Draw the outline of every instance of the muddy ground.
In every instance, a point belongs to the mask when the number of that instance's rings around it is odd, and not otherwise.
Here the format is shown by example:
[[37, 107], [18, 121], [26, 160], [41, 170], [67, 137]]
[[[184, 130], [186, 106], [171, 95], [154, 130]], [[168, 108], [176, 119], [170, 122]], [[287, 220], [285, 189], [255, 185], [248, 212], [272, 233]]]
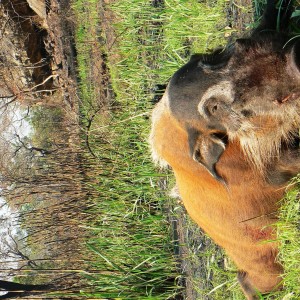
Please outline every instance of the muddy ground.
[[[3, 0], [0, 7], [1, 31], [1, 63], [4, 67], [1, 72], [0, 92], [1, 96], [12, 95], [25, 104], [50, 106], [59, 104], [64, 106], [70, 117], [70, 123], [78, 121], [80, 101], [78, 95], [78, 85], [76, 69], [76, 52], [74, 40], [75, 23], [69, 0], [47, 0], [46, 13], [43, 18], [30, 8], [26, 0]], [[182, 270], [186, 275], [186, 281], [181, 283], [187, 287], [184, 298], [190, 300], [199, 299], [199, 294], [194, 290], [192, 278], [201, 276], [201, 266], [205, 267], [204, 261], [187, 259], [189, 250], [186, 245], [196, 248], [194, 253], [204, 251], [210, 242], [204, 236], [198, 228], [189, 231], [185, 229], [189, 227], [183, 207], [177, 218], [171, 217], [174, 228], [174, 235], [178, 240], [176, 249]], [[92, 78], [97, 89], [99, 107], [106, 108], [109, 101], [113, 101], [113, 93], [110, 93], [110, 77], [106, 63], [107, 53], [102, 53], [96, 45], [91, 54], [94, 62]], [[240, 32], [244, 31], [248, 24], [252, 22], [252, 9], [245, 10], [244, 7], [251, 6], [251, 0], [229, 1], [226, 10], [228, 26]], [[99, 0], [99, 14], [102, 20], [101, 27], [106, 36], [107, 49], [111, 48], [116, 39], [115, 32], [111, 25], [114, 20], [114, 16], [107, 7], [109, 0]], [[224, 260], [219, 263], [224, 265]]]

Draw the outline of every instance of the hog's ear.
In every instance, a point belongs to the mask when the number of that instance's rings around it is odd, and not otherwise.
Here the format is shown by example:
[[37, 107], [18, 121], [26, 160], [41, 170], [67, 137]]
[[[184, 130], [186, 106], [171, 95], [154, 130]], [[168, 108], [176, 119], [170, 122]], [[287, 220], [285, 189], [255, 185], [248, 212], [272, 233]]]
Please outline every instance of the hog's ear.
[[191, 157], [196, 161], [205, 167], [210, 173], [213, 177], [220, 181], [224, 182], [221, 176], [217, 173], [216, 168], [216, 164], [219, 160], [225, 149], [225, 144], [222, 139], [216, 136], [212, 135], [207, 136], [192, 128], [188, 129], [188, 137], [190, 152]]

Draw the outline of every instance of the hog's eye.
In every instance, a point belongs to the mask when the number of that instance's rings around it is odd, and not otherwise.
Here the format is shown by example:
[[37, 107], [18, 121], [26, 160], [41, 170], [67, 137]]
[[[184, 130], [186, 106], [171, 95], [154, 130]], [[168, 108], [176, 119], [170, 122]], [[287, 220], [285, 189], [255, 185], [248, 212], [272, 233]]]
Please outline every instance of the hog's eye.
[[226, 66], [232, 53], [232, 49], [228, 48], [229, 49], [218, 49], [214, 52], [211, 54], [202, 55], [202, 58], [200, 62], [199, 60], [199, 66], [205, 69], [215, 70], [220, 69]]
[[226, 66], [227, 62], [228, 61], [223, 62], [219, 61], [221, 62], [214, 61], [208, 62], [210, 61], [201, 61], [200, 63], [199, 61], [199, 66], [203, 68], [203, 69], [212, 70], [217, 70], [222, 68]]
[[245, 109], [241, 111], [241, 114], [245, 117], [249, 117], [253, 116], [253, 112], [250, 110]]

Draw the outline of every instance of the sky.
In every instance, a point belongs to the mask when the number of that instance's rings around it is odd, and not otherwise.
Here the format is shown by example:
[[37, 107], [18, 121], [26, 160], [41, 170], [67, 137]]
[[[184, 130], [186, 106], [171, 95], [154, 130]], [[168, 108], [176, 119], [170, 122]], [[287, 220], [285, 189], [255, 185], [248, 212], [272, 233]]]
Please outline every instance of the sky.
[[[15, 244], [10, 236], [17, 240], [25, 236], [26, 231], [20, 228], [18, 224], [18, 217], [19, 215], [17, 211], [13, 211], [2, 197], [0, 197], [0, 269], [5, 269], [12, 268], [14, 269], [18, 267], [18, 263], [12, 262], [16, 256], [10, 255], [6, 257], [5, 253], [9, 252], [9, 248], [14, 248]], [[10, 279], [5, 273], [1, 271], [0, 274], [0, 279], [8, 280]]]
[[[19, 213], [11, 208], [6, 202], [4, 198], [0, 196], [0, 269], [17, 268], [19, 264], [10, 262], [15, 258], [12, 256], [8, 257], [3, 254], [8, 252], [10, 247], [12, 248], [14, 247], [14, 243], [10, 235], [16, 240], [26, 235], [26, 230], [22, 230], [18, 224], [18, 219]], [[16, 105], [12, 105], [13, 109], [8, 110], [4, 113], [0, 113], [0, 123], [2, 125], [4, 121], [7, 126], [0, 126], [0, 139], [5, 139], [11, 142], [13, 142], [15, 132], [22, 138], [30, 135], [32, 129], [29, 123], [24, 117], [26, 112]], [[5, 276], [5, 272], [0, 271], [0, 279], [4, 279], [7, 280], [12, 279]], [[5, 118], [9, 118], [10, 122], [5, 122]]]

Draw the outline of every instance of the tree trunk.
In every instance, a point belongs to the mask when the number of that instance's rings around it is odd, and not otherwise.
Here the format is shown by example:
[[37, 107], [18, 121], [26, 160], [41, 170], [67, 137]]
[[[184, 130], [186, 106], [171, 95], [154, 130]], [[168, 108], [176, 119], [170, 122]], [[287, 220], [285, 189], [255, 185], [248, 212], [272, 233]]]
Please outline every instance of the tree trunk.
[[51, 288], [51, 285], [37, 285], [23, 284], [12, 282], [0, 280], [0, 291], [4, 291], [3, 292], [7, 291], [7, 293], [3, 295], [0, 295], [0, 299], [23, 298], [21, 297], [23, 297], [49, 292]]

